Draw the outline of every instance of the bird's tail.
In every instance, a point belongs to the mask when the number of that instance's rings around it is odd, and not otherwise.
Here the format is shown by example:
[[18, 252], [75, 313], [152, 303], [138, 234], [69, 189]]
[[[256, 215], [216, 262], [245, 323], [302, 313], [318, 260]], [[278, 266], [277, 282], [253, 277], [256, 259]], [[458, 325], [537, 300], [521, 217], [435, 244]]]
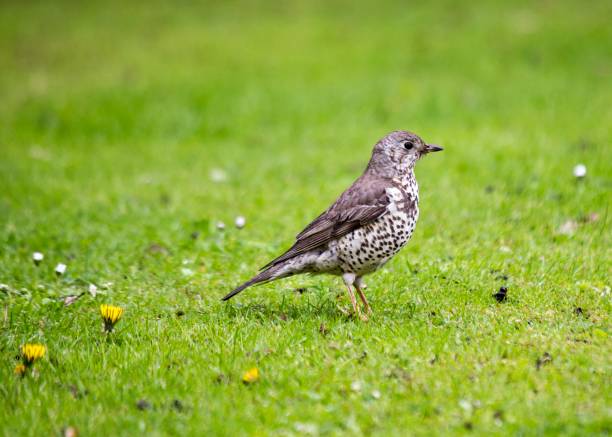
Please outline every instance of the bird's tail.
[[259, 273], [259, 274], [252, 278], [236, 288], [224, 297], [223, 296], [222, 301], [227, 301], [247, 288], [254, 285], [263, 283], [286, 276], [279, 272], [281, 266], [272, 266], [272, 267]]

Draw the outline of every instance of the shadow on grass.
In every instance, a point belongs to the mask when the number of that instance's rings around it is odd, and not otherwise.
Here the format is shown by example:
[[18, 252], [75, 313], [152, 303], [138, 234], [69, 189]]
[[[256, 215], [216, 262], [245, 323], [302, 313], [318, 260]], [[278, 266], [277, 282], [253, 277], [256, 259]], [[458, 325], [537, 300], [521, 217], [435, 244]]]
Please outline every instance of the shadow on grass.
[[[349, 315], [350, 305], [348, 298], [343, 296], [338, 302], [332, 293], [318, 293], [310, 295], [303, 295], [297, 300], [285, 295], [280, 303], [272, 300], [247, 303], [229, 303], [224, 307], [225, 315], [231, 319], [255, 319], [263, 321], [286, 321], [291, 320], [295, 321], [319, 319], [328, 321], [354, 323], [352, 322], [361, 322], [358, 318]], [[398, 321], [413, 319], [418, 311], [417, 306], [414, 302], [386, 302], [378, 302], [380, 307], [373, 307], [375, 313], [371, 320], [381, 319]]]
[[280, 303], [272, 301], [266, 302], [259, 302], [228, 304], [225, 308], [225, 314], [230, 318], [234, 319], [238, 318], [266, 320], [277, 320], [282, 321], [321, 318], [329, 320], [345, 320], [350, 322], [351, 318], [345, 316], [337, 307], [333, 300], [329, 299], [306, 298], [306, 299], [291, 302], [284, 298]]

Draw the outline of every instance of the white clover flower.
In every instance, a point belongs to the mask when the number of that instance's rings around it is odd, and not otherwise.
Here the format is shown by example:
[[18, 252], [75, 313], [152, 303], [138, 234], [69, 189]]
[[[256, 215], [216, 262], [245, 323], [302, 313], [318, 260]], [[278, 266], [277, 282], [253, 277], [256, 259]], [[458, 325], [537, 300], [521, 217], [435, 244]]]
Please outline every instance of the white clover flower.
[[563, 235], [572, 236], [578, 229], [578, 224], [576, 221], [572, 220], [568, 220], [562, 224], [558, 229], [557, 231], [558, 233]]
[[585, 177], [587, 173], [587, 169], [585, 165], [583, 164], [577, 164], [573, 169], [573, 173], [576, 178], [583, 178]]
[[242, 229], [245, 226], [246, 222], [246, 218], [243, 216], [237, 216], [235, 219], [235, 225], [238, 229]]
[[350, 387], [353, 392], [360, 392], [362, 388], [362, 383], [359, 381], [353, 381], [350, 386]]
[[44, 259], [44, 255], [42, 253], [38, 252], [34, 252], [32, 255], [33, 262], [37, 265]]
[[459, 401], [459, 406], [465, 411], [469, 413], [472, 412], [473, 408], [473, 407], [472, 403], [469, 400], [463, 399]]
[[296, 422], [294, 425], [295, 431], [303, 435], [318, 435], [319, 433], [317, 424], [313, 423], [308, 423]]
[[188, 276], [193, 276], [195, 273], [192, 269], [186, 268], [181, 268], [181, 272], [183, 276], [190, 277]]
[[61, 263], [59, 263], [55, 268], [55, 272], [59, 277], [59, 275], [63, 275], [66, 271], [67, 267], [65, 264]]
[[212, 168], [209, 174], [209, 177], [213, 182], [218, 183], [224, 182], [228, 179], [227, 174], [223, 169], [217, 168]]

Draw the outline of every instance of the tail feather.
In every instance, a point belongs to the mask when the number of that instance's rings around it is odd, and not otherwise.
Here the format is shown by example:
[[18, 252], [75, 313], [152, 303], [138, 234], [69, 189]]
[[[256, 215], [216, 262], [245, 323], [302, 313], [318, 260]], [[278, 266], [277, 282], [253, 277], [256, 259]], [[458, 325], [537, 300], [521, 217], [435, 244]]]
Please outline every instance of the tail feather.
[[227, 301], [247, 288], [254, 285], [264, 283], [280, 277], [275, 275], [275, 273], [279, 269], [275, 266], [271, 268], [260, 273], [254, 277], [239, 286], [222, 298], [222, 301]]

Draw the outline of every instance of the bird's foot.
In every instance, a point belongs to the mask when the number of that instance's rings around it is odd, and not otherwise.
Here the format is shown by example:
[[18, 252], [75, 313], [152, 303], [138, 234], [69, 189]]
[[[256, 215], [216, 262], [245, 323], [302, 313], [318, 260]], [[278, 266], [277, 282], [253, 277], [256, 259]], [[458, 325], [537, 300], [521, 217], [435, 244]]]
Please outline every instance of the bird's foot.
[[339, 304], [337, 304], [336, 307], [340, 313], [347, 317], [351, 317], [352, 314], [351, 311], [348, 310]]
[[356, 312], [349, 308], [344, 307], [338, 304], [337, 303], [336, 307], [338, 311], [348, 318], [358, 318], [362, 321], [367, 322], [369, 319], [368, 315], [361, 312], [360, 310], [356, 311]]

